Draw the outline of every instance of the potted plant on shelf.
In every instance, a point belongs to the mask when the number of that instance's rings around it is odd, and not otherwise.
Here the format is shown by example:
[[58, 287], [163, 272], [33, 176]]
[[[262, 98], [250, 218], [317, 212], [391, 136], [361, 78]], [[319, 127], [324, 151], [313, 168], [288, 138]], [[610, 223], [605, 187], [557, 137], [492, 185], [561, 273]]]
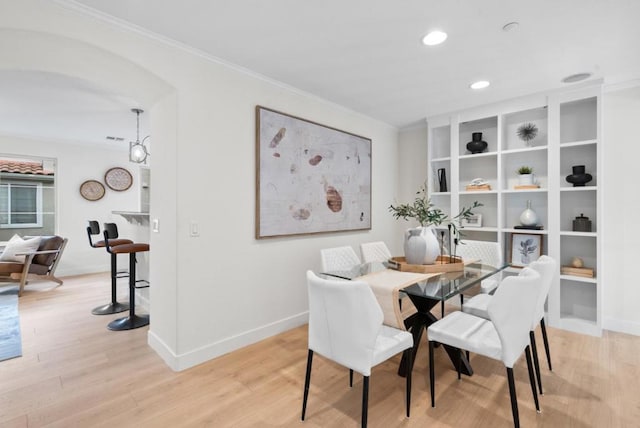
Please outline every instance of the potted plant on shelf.
[[427, 195], [427, 188], [424, 184], [416, 193], [416, 197], [412, 203], [390, 205], [389, 210], [396, 219], [415, 219], [420, 225], [419, 227], [411, 228], [405, 232], [404, 249], [406, 262], [410, 264], [433, 264], [441, 252], [441, 247], [435, 234], [434, 228], [448, 222], [449, 233], [454, 235], [456, 244], [461, 242], [460, 226], [459, 221], [463, 218], [469, 218], [474, 214], [472, 210], [483, 205], [476, 200], [470, 208], [463, 208], [455, 217], [451, 218], [439, 208], [435, 207]]
[[533, 168], [529, 166], [520, 166], [517, 171], [519, 175], [519, 185], [524, 186], [529, 186], [534, 185], [534, 179]]

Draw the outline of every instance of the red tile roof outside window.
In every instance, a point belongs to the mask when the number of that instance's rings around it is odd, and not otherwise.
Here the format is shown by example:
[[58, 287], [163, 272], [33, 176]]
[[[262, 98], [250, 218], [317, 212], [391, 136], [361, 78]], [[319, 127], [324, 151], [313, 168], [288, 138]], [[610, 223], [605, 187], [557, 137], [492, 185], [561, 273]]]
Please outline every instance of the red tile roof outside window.
[[0, 159], [0, 173], [16, 173], [21, 174], [44, 175], [54, 175], [54, 171], [48, 170], [43, 169], [43, 165], [37, 162], [17, 161], [10, 160], [4, 159]]

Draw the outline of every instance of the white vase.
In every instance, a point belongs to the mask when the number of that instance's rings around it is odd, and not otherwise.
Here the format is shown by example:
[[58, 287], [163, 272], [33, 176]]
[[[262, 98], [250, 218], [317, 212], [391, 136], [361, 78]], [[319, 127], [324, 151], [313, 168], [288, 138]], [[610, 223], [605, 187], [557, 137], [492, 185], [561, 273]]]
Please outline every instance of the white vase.
[[433, 264], [438, 256], [440, 251], [438, 241], [435, 235], [433, 227], [420, 227], [408, 229], [405, 233], [404, 249], [406, 262], [409, 264]]
[[533, 185], [534, 183], [534, 174], [530, 173], [532, 174], [520, 174], [519, 177], [519, 185]]
[[527, 208], [521, 213], [520, 218], [520, 223], [524, 226], [534, 226], [538, 224], [538, 217], [535, 211], [531, 210], [531, 202], [529, 199], [527, 202]]

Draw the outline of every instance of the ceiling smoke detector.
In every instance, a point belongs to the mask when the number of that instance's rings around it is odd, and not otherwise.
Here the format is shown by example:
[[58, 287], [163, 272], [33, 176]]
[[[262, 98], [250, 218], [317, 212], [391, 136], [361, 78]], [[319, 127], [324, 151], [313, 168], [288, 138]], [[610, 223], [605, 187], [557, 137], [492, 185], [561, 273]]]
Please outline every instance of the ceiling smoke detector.
[[518, 22], [514, 21], [515, 22], [510, 22], [504, 25], [502, 28], [503, 31], [507, 32], [518, 29], [520, 24]]
[[591, 77], [593, 73], [589, 73], [586, 72], [582, 73], [577, 73], [566, 77], [561, 80], [562, 83], [573, 83], [585, 80]]

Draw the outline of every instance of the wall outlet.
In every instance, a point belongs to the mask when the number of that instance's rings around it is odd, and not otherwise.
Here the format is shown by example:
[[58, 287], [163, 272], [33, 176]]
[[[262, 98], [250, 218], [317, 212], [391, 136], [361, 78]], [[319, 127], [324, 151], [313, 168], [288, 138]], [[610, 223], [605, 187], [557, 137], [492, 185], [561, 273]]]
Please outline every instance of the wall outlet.
[[153, 219], [152, 222], [152, 231], [156, 233], [160, 232], [159, 231], [159, 219]]

